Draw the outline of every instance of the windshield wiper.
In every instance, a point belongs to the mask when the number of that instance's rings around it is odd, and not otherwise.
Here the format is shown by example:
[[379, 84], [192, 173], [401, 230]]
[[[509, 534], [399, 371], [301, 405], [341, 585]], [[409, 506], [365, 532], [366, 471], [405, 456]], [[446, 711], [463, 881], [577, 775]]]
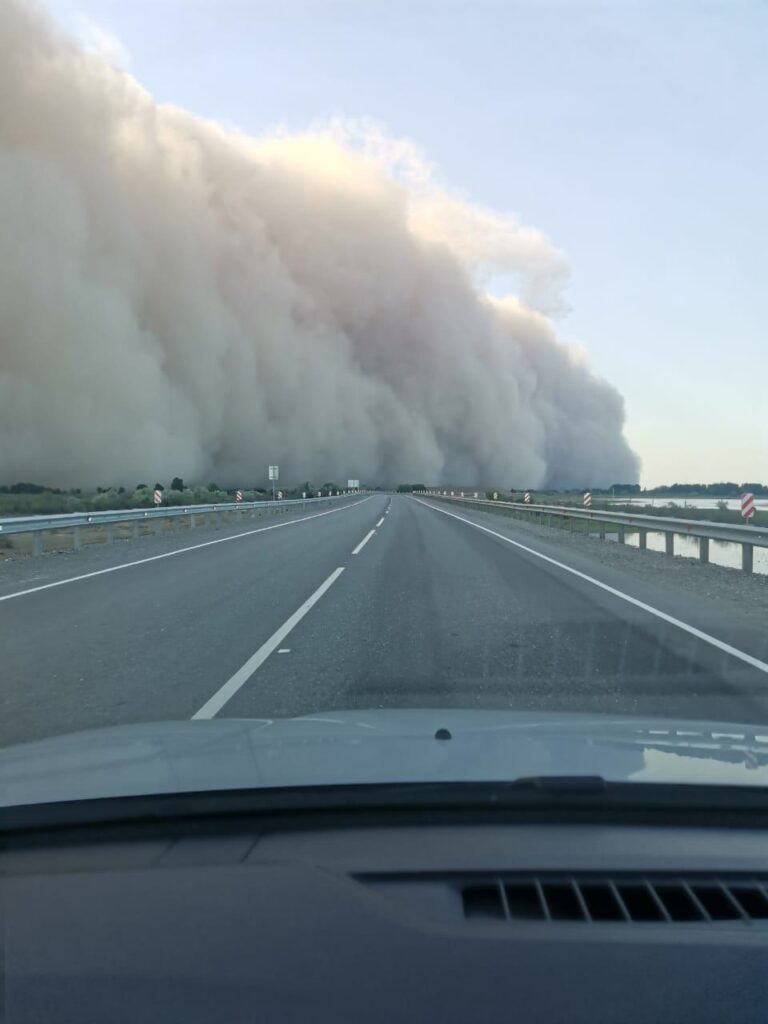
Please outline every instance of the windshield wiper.
[[768, 827], [768, 788], [678, 783], [617, 782], [586, 776], [537, 776], [497, 782], [445, 782], [347, 785], [241, 789], [132, 796], [7, 807], [0, 811], [0, 835], [4, 843], [33, 833], [116, 828], [163, 829], [166, 833], [220, 827], [226, 820], [250, 828], [282, 827], [289, 821], [297, 827], [323, 827], [442, 823], [563, 823], [582, 822], [627, 824], [722, 825]]

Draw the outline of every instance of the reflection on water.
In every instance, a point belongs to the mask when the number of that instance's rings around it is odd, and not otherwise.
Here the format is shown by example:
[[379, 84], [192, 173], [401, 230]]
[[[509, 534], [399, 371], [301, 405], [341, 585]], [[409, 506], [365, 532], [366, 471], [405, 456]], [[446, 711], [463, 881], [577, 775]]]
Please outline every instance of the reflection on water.
[[[710, 539], [709, 559], [711, 563], [731, 568], [741, 569], [742, 550], [740, 544]], [[699, 558], [699, 538], [675, 534], [675, 555], [693, 558]], [[768, 548], [754, 546], [753, 551], [753, 572], [768, 575]], [[647, 532], [647, 547], [652, 550], [663, 552], [665, 548], [665, 534], [657, 532]], [[629, 532], [626, 537], [626, 544], [639, 547], [639, 534]], [[618, 533], [607, 533], [606, 540], [618, 541]]]

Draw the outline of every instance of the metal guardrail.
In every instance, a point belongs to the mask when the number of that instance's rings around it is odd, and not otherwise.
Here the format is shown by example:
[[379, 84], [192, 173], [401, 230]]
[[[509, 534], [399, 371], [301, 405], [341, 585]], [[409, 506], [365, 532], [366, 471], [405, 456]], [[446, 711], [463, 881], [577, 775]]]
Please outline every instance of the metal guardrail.
[[[624, 543], [627, 527], [639, 533], [639, 548], [647, 548], [647, 533], [652, 532], [665, 534], [665, 550], [667, 555], [674, 556], [674, 535], [697, 538], [699, 542], [699, 561], [709, 563], [709, 540], [715, 540], [740, 544], [742, 548], [742, 570], [747, 573], [753, 572], [753, 550], [755, 546], [768, 548], [768, 528], [760, 526], [728, 524], [709, 521], [581, 508], [577, 506], [555, 506], [444, 495], [438, 491], [418, 492], [444, 501], [468, 505], [505, 509], [538, 519], [544, 525], [551, 525], [552, 517], [573, 521], [585, 520], [618, 527], [618, 543]], [[606, 529], [599, 529], [599, 538], [605, 540]]]
[[156, 533], [162, 529], [165, 520], [188, 516], [190, 528], [195, 528], [197, 516], [216, 514], [219, 521], [223, 513], [238, 513], [287, 510], [291, 508], [328, 505], [346, 499], [354, 498], [365, 492], [360, 491], [352, 493], [307, 498], [179, 506], [171, 506], [143, 509], [112, 510], [44, 515], [7, 517], [0, 519], [0, 536], [29, 533], [33, 535], [33, 555], [40, 555], [43, 551], [43, 537], [46, 532], [66, 530], [73, 531], [73, 547], [78, 550], [81, 546], [81, 528], [107, 526], [107, 543], [112, 543], [114, 539], [113, 529], [115, 524], [130, 522], [134, 524], [133, 537], [138, 538], [141, 523], [154, 520]]

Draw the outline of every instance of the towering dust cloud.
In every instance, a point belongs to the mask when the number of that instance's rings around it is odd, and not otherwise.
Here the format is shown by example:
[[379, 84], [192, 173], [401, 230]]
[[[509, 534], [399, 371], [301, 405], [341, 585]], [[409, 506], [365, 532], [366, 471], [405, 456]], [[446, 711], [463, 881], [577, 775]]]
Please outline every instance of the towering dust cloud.
[[[350, 141], [340, 125], [299, 137], [249, 138], [154, 101], [130, 76], [78, 48], [29, 2], [2, 0], [0, 21], [0, 483], [28, 479], [64, 486], [167, 481], [173, 474], [201, 482], [256, 483], [276, 461], [287, 479], [445, 480], [531, 487], [604, 484], [637, 479], [638, 464], [622, 435], [623, 403], [615, 389], [592, 376], [577, 355], [558, 344], [549, 320], [566, 270], [563, 258], [540, 234], [446, 194], [409, 148], [369, 131]], [[512, 275], [520, 282], [520, 300], [491, 301], [477, 286], [483, 272]]]

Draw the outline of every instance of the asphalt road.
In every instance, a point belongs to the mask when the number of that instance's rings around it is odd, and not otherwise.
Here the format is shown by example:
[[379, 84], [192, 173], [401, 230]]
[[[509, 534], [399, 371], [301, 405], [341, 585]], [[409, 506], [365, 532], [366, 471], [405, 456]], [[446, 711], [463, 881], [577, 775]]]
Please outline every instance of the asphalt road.
[[132, 545], [128, 543], [64, 558], [27, 559], [0, 577], [0, 741], [3, 745], [105, 725], [199, 717], [278, 717], [341, 709], [393, 707], [454, 707], [584, 711], [768, 724], [768, 650], [763, 623], [742, 618], [736, 609], [667, 588], [662, 573], [653, 584], [526, 533], [503, 518], [404, 496], [375, 495], [325, 514], [268, 525], [259, 523], [218, 536], [196, 534]]

